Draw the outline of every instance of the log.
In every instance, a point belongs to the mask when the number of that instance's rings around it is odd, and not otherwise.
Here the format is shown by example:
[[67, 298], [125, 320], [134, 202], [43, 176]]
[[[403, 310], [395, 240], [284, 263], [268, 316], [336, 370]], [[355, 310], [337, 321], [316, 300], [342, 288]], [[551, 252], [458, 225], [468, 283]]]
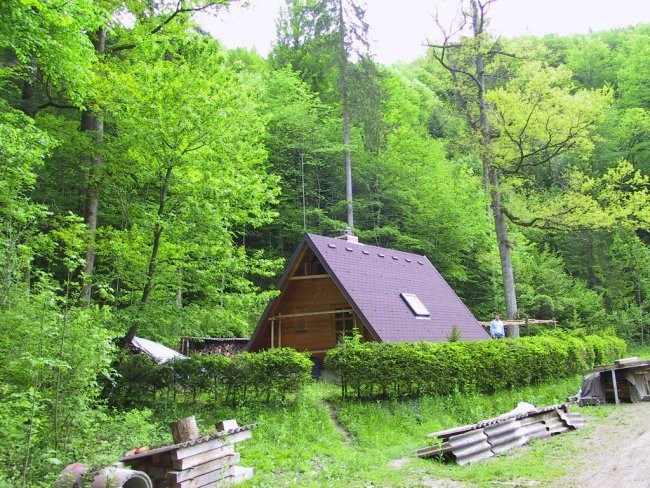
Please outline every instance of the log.
[[195, 439], [200, 437], [196, 420], [194, 416], [192, 416], [178, 420], [169, 424], [171, 430], [174, 443], [177, 444]]

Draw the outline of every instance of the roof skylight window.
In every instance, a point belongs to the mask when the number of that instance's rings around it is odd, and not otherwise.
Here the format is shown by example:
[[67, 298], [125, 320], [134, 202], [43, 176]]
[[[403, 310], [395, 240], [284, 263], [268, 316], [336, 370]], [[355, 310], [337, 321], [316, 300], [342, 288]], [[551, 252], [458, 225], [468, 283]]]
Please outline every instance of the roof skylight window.
[[401, 293], [400, 295], [405, 302], [409, 307], [414, 315], [417, 317], [427, 318], [430, 317], [430, 313], [428, 310], [416, 295], [412, 293]]

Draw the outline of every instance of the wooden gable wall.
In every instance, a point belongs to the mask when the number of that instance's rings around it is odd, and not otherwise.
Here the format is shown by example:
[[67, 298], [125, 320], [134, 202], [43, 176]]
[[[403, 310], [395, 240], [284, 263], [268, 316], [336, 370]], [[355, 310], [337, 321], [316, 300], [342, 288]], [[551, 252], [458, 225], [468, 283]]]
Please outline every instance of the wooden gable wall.
[[347, 322], [348, 327], [351, 321], [364, 337], [363, 326], [354, 313], [349, 303], [315, 256], [312, 250], [307, 246], [291, 271], [281, 291], [280, 296], [276, 298], [269, 315], [267, 331], [259, 339], [257, 349], [273, 347], [291, 347], [301, 351], [310, 351], [314, 357], [321, 357], [330, 349], [336, 347], [336, 320], [342, 327]]

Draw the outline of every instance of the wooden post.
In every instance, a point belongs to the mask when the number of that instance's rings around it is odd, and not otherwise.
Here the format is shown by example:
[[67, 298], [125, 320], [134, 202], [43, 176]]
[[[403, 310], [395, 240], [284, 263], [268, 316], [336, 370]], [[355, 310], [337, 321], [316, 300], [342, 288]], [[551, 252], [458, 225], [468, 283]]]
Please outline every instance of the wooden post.
[[530, 332], [529, 317], [527, 316], [525, 317], [526, 335], [529, 336], [530, 336]]
[[171, 430], [174, 443], [177, 444], [195, 439], [200, 436], [194, 415], [186, 418], [178, 420], [169, 424]]
[[275, 319], [272, 319], [271, 324], [271, 349], [274, 348], [274, 335], [275, 323]]
[[615, 404], [620, 404], [619, 400], [617, 388], [617, 382], [616, 378], [615, 369], [612, 369], [611, 372], [612, 377], [613, 389], [614, 394]]

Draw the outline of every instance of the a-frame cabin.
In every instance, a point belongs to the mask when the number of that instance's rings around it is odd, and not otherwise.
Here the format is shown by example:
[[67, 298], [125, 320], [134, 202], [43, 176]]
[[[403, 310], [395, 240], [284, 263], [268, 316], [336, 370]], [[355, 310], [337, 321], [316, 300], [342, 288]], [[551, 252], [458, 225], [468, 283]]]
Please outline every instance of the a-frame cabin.
[[280, 295], [270, 302], [258, 323], [247, 348], [250, 352], [276, 347], [292, 347], [300, 351], [309, 351], [314, 358], [322, 358], [329, 349], [336, 347], [339, 337], [352, 334], [355, 328], [365, 340], [392, 342], [446, 341], [455, 326], [459, 329], [461, 340], [482, 340], [490, 337], [451, 288], [425, 256], [398, 251], [359, 243], [357, 237], [347, 235], [337, 239], [308, 233], [298, 246], [279, 283]]

